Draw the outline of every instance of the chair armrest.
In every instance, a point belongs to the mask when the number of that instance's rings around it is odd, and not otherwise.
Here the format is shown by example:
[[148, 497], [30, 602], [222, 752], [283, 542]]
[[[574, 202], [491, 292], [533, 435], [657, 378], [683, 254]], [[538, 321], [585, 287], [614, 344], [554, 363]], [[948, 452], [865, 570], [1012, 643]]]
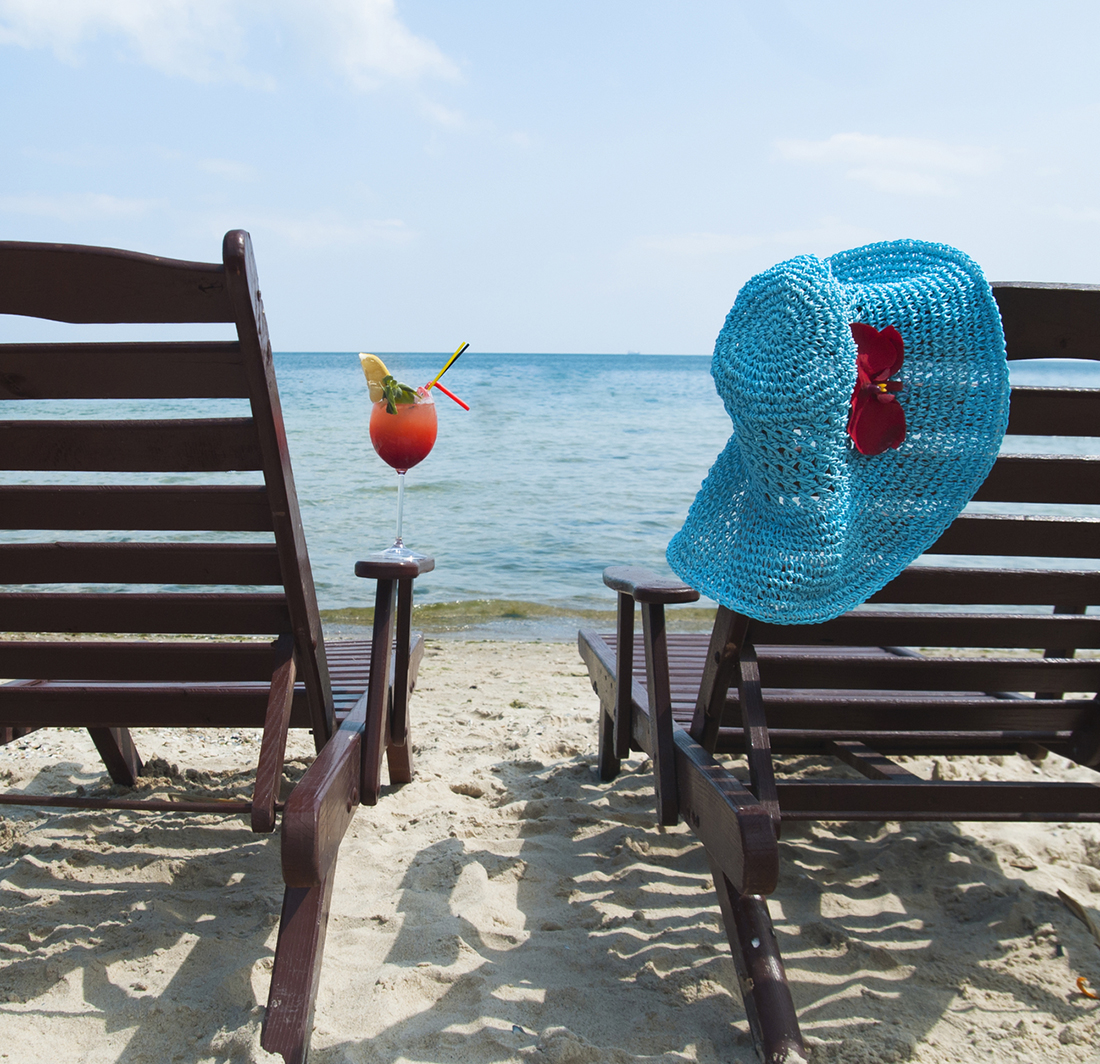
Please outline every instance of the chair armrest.
[[365, 696], [359, 700], [298, 783], [287, 800], [283, 815], [281, 856], [284, 879], [288, 887], [311, 887], [321, 883], [334, 864], [339, 846], [359, 804], [361, 750], [365, 725], [367, 700]]
[[624, 566], [613, 566], [604, 569], [603, 578], [605, 585], [617, 592], [629, 595], [637, 602], [655, 604], [669, 604], [695, 602], [700, 598], [699, 592], [673, 577], [664, 577], [642, 567]]

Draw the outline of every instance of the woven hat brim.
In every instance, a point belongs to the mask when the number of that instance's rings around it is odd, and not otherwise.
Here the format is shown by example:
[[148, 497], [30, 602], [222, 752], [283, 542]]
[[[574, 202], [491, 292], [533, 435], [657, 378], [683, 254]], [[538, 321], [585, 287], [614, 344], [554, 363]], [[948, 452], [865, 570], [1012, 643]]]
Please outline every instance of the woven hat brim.
[[[959, 514], [992, 468], [1008, 422], [1008, 375], [999, 311], [979, 268], [956, 249], [912, 240], [854, 249], [823, 262], [807, 256], [773, 268], [743, 288], [715, 347], [714, 374], [735, 426], [731, 439], [712, 467], [667, 555], [671, 569], [696, 589], [738, 613], [777, 623], [815, 623], [833, 618], [867, 600], [933, 544]], [[845, 425], [856, 366], [848, 323], [856, 319], [880, 328], [894, 324], [906, 340], [906, 357], [901, 376], [908, 432], [900, 448], [872, 457], [858, 454], [837, 427]], [[823, 369], [826, 378], [817, 384], [798, 367], [783, 381], [772, 324], [767, 346], [753, 330], [764, 298], [794, 308], [811, 299], [812, 336], [803, 335], [797, 314], [783, 343]], [[783, 410], [776, 422], [769, 419], [769, 403], [747, 387], [754, 358], [765, 362], [764, 373], [780, 379]], [[771, 440], [802, 408], [828, 405], [827, 429], [814, 438], [812, 428]]]

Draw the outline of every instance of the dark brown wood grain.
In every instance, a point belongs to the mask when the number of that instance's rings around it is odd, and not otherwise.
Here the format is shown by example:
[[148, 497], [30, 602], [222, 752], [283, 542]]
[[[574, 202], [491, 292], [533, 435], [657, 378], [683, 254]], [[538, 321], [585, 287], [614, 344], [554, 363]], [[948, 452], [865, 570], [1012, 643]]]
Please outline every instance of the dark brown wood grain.
[[679, 783], [679, 812], [706, 847], [708, 853], [740, 891], [751, 893], [772, 893], [778, 878], [778, 848], [772, 819], [751, 791], [733, 777], [700, 745], [681, 729], [675, 732], [676, 776]]
[[159, 472], [253, 470], [260, 469], [260, 450], [251, 418], [213, 419], [122, 421], [52, 421], [38, 420], [0, 421], [0, 468], [9, 470], [128, 471], [155, 471]]
[[831, 779], [819, 782], [808, 780], [780, 781], [777, 786], [784, 819], [908, 820], [1067, 821], [1100, 821], [1100, 785], [1095, 783], [970, 781], [929, 781], [909, 782]]
[[1029, 456], [1003, 455], [997, 459], [992, 471], [973, 497], [975, 501], [984, 501], [1068, 504], [1093, 504], [1100, 495], [1100, 455], [1071, 457], [1048, 455]]
[[882, 589], [869, 597], [869, 603], [888, 603], [1022, 605], [1037, 604], [1051, 607], [1056, 603], [1079, 597], [1087, 603], [1100, 603], [1100, 569], [1053, 567], [1049, 569], [1012, 569], [1005, 566], [973, 567], [913, 564]]
[[0, 640], [0, 676], [21, 679], [47, 677], [55, 681], [142, 682], [176, 681], [181, 682], [216, 682], [270, 680], [276, 659], [274, 646], [264, 643], [228, 643], [169, 641], [71, 641], [63, 642]]
[[200, 543], [49, 542], [0, 544], [0, 584], [73, 583], [77, 584], [110, 583], [114, 584], [281, 585], [282, 579], [274, 543]]
[[1009, 435], [1087, 437], [1100, 436], [1100, 393], [1094, 390], [1082, 389], [1037, 387], [1019, 387], [1012, 390], [1009, 421], [1007, 431]]
[[391, 681], [391, 649], [396, 618], [396, 580], [385, 578], [377, 580], [371, 655], [372, 668], [367, 690], [359, 788], [360, 802], [371, 807], [377, 803], [381, 788], [381, 765], [389, 739], [389, 716]]
[[55, 632], [197, 634], [277, 634], [288, 629], [288, 616], [285, 597], [282, 593], [118, 593], [48, 593], [0, 592], [0, 629], [19, 632]]
[[363, 696], [317, 757], [288, 799], [283, 817], [281, 853], [284, 879], [289, 887], [309, 888], [322, 882], [333, 867], [339, 846], [360, 801], [359, 784], [363, 735], [367, 714], [367, 698]]
[[1100, 518], [1084, 517], [1051, 517], [1024, 515], [962, 514], [928, 550], [928, 554], [969, 554], [986, 556], [1003, 555], [1022, 557], [1100, 558]]
[[0, 529], [84, 530], [235, 531], [272, 531], [273, 519], [266, 487], [216, 485], [196, 488], [173, 485], [149, 486], [45, 486], [9, 485], [0, 487]]
[[1037, 690], [1092, 692], [1100, 690], [1100, 660], [1066, 659], [967, 658], [889, 658], [872, 655], [834, 657], [827, 653], [815, 654], [809, 651], [792, 650], [760, 657], [760, 673], [765, 688], [871, 689], [876, 690], [966, 691]]
[[275, 668], [272, 677], [264, 723], [260, 754], [257, 765], [251, 812], [251, 829], [257, 833], [267, 833], [274, 830], [276, 822], [276, 804], [279, 796], [294, 689], [295, 671], [293, 638], [287, 633], [279, 639], [275, 649]]
[[659, 824], [674, 826], [679, 820], [679, 803], [676, 770], [673, 715], [669, 687], [666, 628], [663, 604], [646, 601], [641, 604], [643, 636], [645, 651], [643, 657], [646, 667], [650, 736], [649, 754], [652, 758]]
[[331, 869], [323, 883], [307, 888], [287, 887], [284, 894], [269, 997], [261, 1035], [261, 1046], [269, 1052], [282, 1055], [286, 1064], [303, 1064], [308, 1054], [313, 1025], [313, 1018], [335, 873]]
[[13, 344], [0, 345], [0, 400], [75, 399], [249, 398], [248, 384], [243, 370], [239, 343], [235, 340], [228, 342]]
[[890, 760], [877, 751], [870, 749], [863, 741], [851, 739], [837, 739], [831, 741], [826, 748], [828, 752], [871, 779], [916, 783], [921, 781], [918, 776]]
[[154, 322], [233, 322], [233, 310], [227, 295], [223, 264], [178, 261], [124, 250], [0, 241], [0, 314], [13, 314], [76, 323]]
[[993, 292], [1000, 309], [1009, 359], [1036, 359], [1055, 358], [1100, 359], [1100, 286], [1017, 282], [993, 283]]
[[700, 596], [697, 591], [676, 578], [664, 577], [642, 567], [612, 566], [604, 570], [604, 583], [614, 591], [630, 595], [638, 603], [662, 603], [667, 604], [697, 601]]
[[91, 738], [106, 767], [111, 778], [117, 784], [130, 787], [135, 785], [142, 768], [142, 762], [128, 729], [118, 727], [104, 728], [93, 727], [88, 729]]
[[631, 592], [620, 590], [617, 596], [617, 630], [622, 651], [617, 657], [615, 684], [617, 693], [612, 716], [613, 723], [612, 742], [605, 755], [608, 764], [601, 769], [601, 777], [608, 781], [618, 773], [621, 760], [629, 755], [631, 742], [632, 700], [633, 693], [631, 681], [634, 665], [634, 646], [632, 636], [635, 624], [635, 600]]
[[[28, 686], [0, 685], [0, 720], [8, 725], [25, 726], [46, 724], [71, 727], [167, 727], [260, 728], [264, 724], [270, 683], [197, 685], [193, 683], [165, 684], [55, 684], [46, 682]], [[311, 726], [305, 691], [296, 691], [289, 726], [300, 728]]]
[[771, 643], [812, 644], [851, 646], [921, 646], [1011, 648], [1038, 648], [1055, 645], [1082, 648], [1100, 647], [1100, 616], [1064, 616], [1025, 614], [960, 613], [922, 611], [891, 612], [875, 610], [849, 613], [837, 619], [819, 624], [790, 626], [761, 622], [752, 622], [753, 637], [762, 645]]

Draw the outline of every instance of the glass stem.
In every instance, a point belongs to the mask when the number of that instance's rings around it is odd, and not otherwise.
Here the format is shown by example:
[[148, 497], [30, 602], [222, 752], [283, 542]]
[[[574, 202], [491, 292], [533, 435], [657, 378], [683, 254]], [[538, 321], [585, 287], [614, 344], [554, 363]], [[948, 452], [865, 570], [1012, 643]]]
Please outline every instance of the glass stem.
[[403, 507], [405, 486], [405, 473], [402, 471], [398, 471], [398, 494], [397, 517], [395, 547], [403, 547], [402, 530]]

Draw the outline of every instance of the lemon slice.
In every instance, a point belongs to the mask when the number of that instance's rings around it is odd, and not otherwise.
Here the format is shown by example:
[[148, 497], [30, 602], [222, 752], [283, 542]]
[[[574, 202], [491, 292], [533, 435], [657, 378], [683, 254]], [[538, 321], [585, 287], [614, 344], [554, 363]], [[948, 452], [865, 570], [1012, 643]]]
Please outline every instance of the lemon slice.
[[360, 353], [359, 358], [368, 384], [371, 402], [379, 402], [384, 396], [382, 381], [391, 374], [383, 361], [376, 355], [365, 353]]

